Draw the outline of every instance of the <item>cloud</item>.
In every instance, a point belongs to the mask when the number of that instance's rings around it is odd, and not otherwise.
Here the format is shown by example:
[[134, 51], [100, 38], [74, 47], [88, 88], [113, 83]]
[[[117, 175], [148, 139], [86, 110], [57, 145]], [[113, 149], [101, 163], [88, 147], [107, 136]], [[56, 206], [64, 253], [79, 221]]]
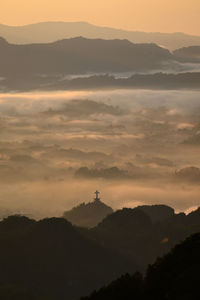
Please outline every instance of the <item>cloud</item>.
[[200, 146], [200, 132], [196, 132], [198, 133], [195, 133], [186, 138], [183, 142], [184, 145], [199, 146]]
[[174, 167], [174, 162], [173, 162], [170, 160], [166, 158], [160, 157], [147, 157], [149, 156], [145, 157], [140, 155], [141, 154], [136, 154], [136, 160], [139, 162], [146, 164], [154, 164], [158, 166], [169, 167]]
[[114, 179], [126, 179], [130, 178], [130, 177], [127, 171], [121, 170], [118, 167], [114, 166], [115, 167], [108, 168], [94, 169], [96, 168], [91, 169], [84, 167], [79, 168], [75, 173], [75, 177], [80, 178], [95, 178]]
[[180, 169], [181, 170], [176, 171], [175, 175], [178, 180], [183, 181], [188, 181], [194, 183], [198, 183], [196, 184], [200, 183], [200, 168], [195, 167], [191, 166], [193, 167], [188, 167]]
[[93, 115], [103, 114], [106, 115], [112, 115], [116, 116], [125, 114], [126, 113], [123, 109], [118, 107], [118, 106], [109, 105], [105, 103], [95, 101], [87, 99], [83, 99], [83, 100], [79, 99], [75, 99], [65, 103], [64, 103], [60, 109], [54, 110], [50, 108], [49, 110], [45, 112], [45, 114], [52, 115], [64, 115], [70, 118], [84, 118]]

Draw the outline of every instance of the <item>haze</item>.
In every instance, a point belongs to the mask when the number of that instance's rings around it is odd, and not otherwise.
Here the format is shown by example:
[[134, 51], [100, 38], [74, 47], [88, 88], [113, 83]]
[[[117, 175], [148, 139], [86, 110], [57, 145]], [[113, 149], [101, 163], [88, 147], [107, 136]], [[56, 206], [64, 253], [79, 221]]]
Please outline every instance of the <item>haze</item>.
[[196, 35], [200, 35], [200, 21], [199, 17], [200, 11], [200, 4], [199, 0], [184, 1], [180, 0], [108, 0], [110, 1], [104, 0], [72, 0], [68, 1], [62, 0], [39, 0], [31, 0], [27, 1], [23, 0], [2, 0], [0, 4], [0, 22], [9, 25], [21, 25], [43, 21], [85, 21], [102, 26], [108, 26], [125, 29], [145, 31], [149, 32], [153, 31], [158, 32], [183, 32]]
[[102, 200], [116, 209], [122, 207], [133, 207], [139, 204], [155, 204], [162, 203], [170, 205], [178, 211], [187, 210], [199, 205], [199, 182], [200, 178], [199, 139], [199, 93], [187, 91], [122, 91], [104, 92], [64, 92], [16, 94], [0, 94], [0, 131], [1, 135], [0, 154], [1, 205], [3, 209], [10, 209], [15, 212], [30, 214], [39, 217], [49, 215], [62, 215], [63, 211], [72, 207], [78, 203], [92, 200], [94, 190], [98, 188], [102, 193]]

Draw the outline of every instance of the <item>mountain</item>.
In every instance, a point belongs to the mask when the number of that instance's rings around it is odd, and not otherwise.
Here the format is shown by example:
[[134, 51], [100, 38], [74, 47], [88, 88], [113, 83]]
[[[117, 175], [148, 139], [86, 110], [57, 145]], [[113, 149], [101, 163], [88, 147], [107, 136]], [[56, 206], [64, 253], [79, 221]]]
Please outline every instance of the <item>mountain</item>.
[[[181, 282], [184, 282], [183, 290], [187, 293], [191, 292], [190, 287], [198, 281], [200, 235], [198, 234], [192, 237], [180, 246], [174, 248], [170, 254], [154, 263], [156, 259], [167, 253], [178, 243], [193, 234], [200, 232], [200, 208], [187, 215], [183, 213], [177, 214], [173, 213], [173, 209], [161, 205], [131, 209], [125, 208], [109, 215], [95, 227], [90, 229], [76, 227], [63, 218], [52, 218], [36, 221], [23, 216], [11, 216], [0, 222], [0, 299], [9, 300], [24, 300], [28, 299], [33, 300], [77, 299], [82, 295], [87, 295], [93, 290], [98, 289], [126, 273], [134, 274], [136, 270], [144, 272], [149, 264], [153, 264], [147, 271], [145, 279], [139, 274], [122, 276], [118, 281], [113, 283], [110, 297], [96, 299], [133, 299], [128, 296], [129, 292], [136, 295], [148, 291], [149, 298], [143, 299], [171, 299], [184, 299], [182, 295], [178, 298], [177, 293], [181, 286]], [[112, 291], [117, 289], [119, 297], [125, 287], [128, 294], [125, 298], [112, 297]], [[163, 218], [158, 219], [158, 210], [163, 211]], [[194, 299], [189, 295], [186, 299]], [[175, 298], [171, 297], [174, 290]], [[189, 284], [184, 283], [187, 278]], [[178, 287], [176, 291], [176, 282]]]
[[186, 47], [175, 50], [173, 53], [176, 57], [176, 58], [180, 60], [189, 62], [198, 63], [200, 62], [200, 46], [189, 46], [191, 47]]
[[14, 26], [0, 25], [0, 35], [6, 39], [11, 43], [21, 44], [38, 43], [46, 43], [53, 42], [57, 40], [74, 37], [81, 36], [94, 39], [98, 38], [105, 39], [127, 39], [132, 42], [137, 43], [155, 43], [171, 50], [178, 49], [178, 48], [196, 45], [200, 45], [200, 36], [195, 36], [189, 35], [182, 33], [168, 33], [150, 32], [130, 31], [106, 27], [102, 27], [93, 25], [86, 22], [44, 22], [22, 26]]
[[90, 236], [97, 240], [101, 244], [108, 248], [113, 249], [117, 249], [118, 252], [130, 259], [136, 259], [141, 270], [145, 269], [147, 264], [154, 261], [158, 254], [160, 249], [158, 249], [162, 238], [158, 241], [158, 236], [154, 234], [154, 227], [150, 217], [141, 210], [139, 209], [135, 209], [123, 208], [125, 209], [119, 210], [108, 216], [96, 227], [90, 230]]
[[[88, 233], [90, 237], [106, 247], [117, 251], [131, 260], [137, 261], [140, 270], [145, 270], [148, 264], [154, 262], [156, 258], [168, 252], [173, 247], [182, 240], [186, 238], [190, 235], [200, 231], [200, 209], [186, 216], [184, 213], [175, 214], [172, 208], [154, 205], [156, 206], [145, 206], [134, 208], [135, 209], [126, 208], [116, 211], [101, 221], [96, 227], [91, 229]], [[158, 213], [160, 210], [162, 217]]]
[[36, 221], [20, 216], [11, 216], [0, 222], [0, 299], [41, 300], [45, 299], [52, 300], [77, 299], [83, 294], [87, 294], [90, 290], [95, 289], [119, 276], [128, 270], [134, 272], [136, 269], [136, 265], [115, 252], [106, 249], [82, 234], [66, 220], [61, 218], [53, 218]]
[[174, 209], [168, 206], [164, 205], [151, 205], [153, 206], [147, 205], [141, 205], [143, 206], [138, 206], [136, 209], [142, 210], [145, 213], [151, 218], [152, 222], [156, 222], [163, 221], [175, 215], [174, 210]]
[[[89, 39], [78, 37], [45, 44], [39, 44], [17, 45], [9, 44], [4, 38], [0, 38], [0, 88], [1, 92], [12, 91], [53, 90], [105, 89], [122, 88], [166, 89], [199, 89], [200, 76], [200, 72], [170, 73], [156, 73], [160, 70], [167, 71], [170, 69], [182, 71], [185, 65], [190, 64], [192, 57], [184, 58], [184, 63], [181, 57], [166, 50], [154, 44], [134, 44], [126, 40], [113, 40]], [[118, 74], [121, 73], [121, 77], [116, 77], [104, 74]], [[196, 61], [194, 70], [198, 70], [200, 63]], [[147, 74], [135, 74], [130, 77], [124, 74], [138, 73], [145, 73]]]
[[11, 77], [40, 75], [41, 77], [45, 76], [75, 74], [122, 72], [158, 69], [163, 68], [163, 64], [172, 60], [173, 56], [169, 51], [154, 44], [134, 44], [126, 40], [115, 40], [87, 39], [79, 37], [75, 38], [62, 40], [53, 43], [45, 44], [14, 45], [8, 43], [3, 39], [0, 40], [0, 63], [1, 67], [0, 72], [0, 77]]
[[109, 285], [103, 287], [99, 290], [94, 292], [88, 297], [82, 297], [81, 300], [107, 300], [112, 299], [121, 300], [125, 299], [129, 300], [133, 299], [138, 300], [165, 300], [169, 299], [173, 300], [184, 299], [195, 299], [199, 293], [200, 276], [199, 278], [200, 258], [199, 254], [200, 250], [200, 232], [188, 238], [183, 242], [171, 250], [169, 254], [159, 259], [152, 265], [148, 269], [145, 277], [143, 278], [141, 274], [137, 273], [133, 275], [126, 274], [114, 281]]
[[73, 224], [78, 226], [85, 227], [89, 228], [94, 227], [108, 215], [112, 213], [114, 213], [113, 212], [112, 208], [103, 203], [100, 199], [95, 199], [94, 202], [84, 203], [82, 203], [69, 211], [66, 211], [63, 216], [63, 217], [69, 221]]

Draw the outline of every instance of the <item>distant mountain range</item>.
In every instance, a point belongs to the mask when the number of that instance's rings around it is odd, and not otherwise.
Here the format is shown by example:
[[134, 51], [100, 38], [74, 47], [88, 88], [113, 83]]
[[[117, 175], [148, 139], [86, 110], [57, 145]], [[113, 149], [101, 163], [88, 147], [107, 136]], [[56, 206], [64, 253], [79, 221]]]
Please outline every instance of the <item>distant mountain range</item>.
[[61, 90], [74, 90], [81, 89], [79, 90], [102, 89], [162, 89], [166, 90], [187, 89], [200, 89], [200, 72], [196, 73], [189, 73], [171, 74], [160, 73], [150, 74], [137, 74], [132, 76], [128, 78], [116, 78], [113, 76], [106, 75], [98, 76], [93, 76], [86, 78], [77, 78], [72, 80], [60, 81], [56, 83], [51, 86], [51, 84], [42, 86], [44, 89]]
[[105, 39], [127, 39], [132, 42], [137, 43], [154, 43], [172, 50], [183, 47], [191, 46], [196, 45], [200, 45], [200, 36], [193, 36], [178, 32], [179, 33], [169, 33], [149, 32], [151, 33], [136, 31], [129, 31], [118, 29], [106, 27], [102, 27], [93, 25], [86, 22], [44, 22], [22, 26], [14, 26], [0, 25], [0, 35], [6, 39], [11, 43], [21, 44], [53, 42], [57, 40], [74, 37], [81, 36], [94, 39], [98, 38]]
[[[139, 88], [162, 89], [178, 89], [182, 88], [199, 89], [199, 73], [197, 73], [200, 68], [200, 48], [198, 46], [180, 49], [172, 53], [166, 49], [160, 47], [155, 44], [134, 44], [127, 40], [117, 40], [88, 39], [80, 37], [58, 41], [51, 43], [19, 45], [9, 44], [4, 38], [0, 38], [0, 91], [19, 91], [39, 89], [44, 90], [59, 90], [114, 88]], [[185, 69], [190, 68], [191, 64], [194, 70], [187, 73], [183, 73]], [[157, 73], [159, 72], [168, 72], [167, 74]], [[168, 74], [170, 69], [173, 74]], [[177, 70], [182, 73], [176, 74]], [[111, 76], [104, 74], [111, 74]]]
[[126, 40], [112, 40], [88, 39], [79, 37], [77, 38], [67, 39], [51, 43], [45, 44], [13, 45], [8, 43], [4, 38], [0, 38], [0, 76], [4, 77], [11, 76], [19, 76], [20, 74], [31, 75], [55, 75], [80, 74], [110, 72], [144, 71], [164, 68], [164, 64], [174, 59], [172, 54], [167, 50], [160, 47], [155, 44], [134, 44]]
[[188, 47], [184, 47], [180, 49], [178, 49], [174, 51], [174, 55], [181, 59], [185, 61], [186, 60], [192, 62], [198, 62], [199, 64], [200, 58], [200, 46], [192, 46]]
[[[44, 91], [67, 90], [83, 90], [128, 89], [140, 89], [163, 90], [182, 90], [180, 89], [196, 90], [200, 90], [200, 72], [194, 73], [187, 72], [189, 73], [172, 74], [156, 73], [147, 75], [137, 74], [127, 78], [115, 78], [114, 76], [104, 75], [95, 75], [84, 78], [66, 79], [61, 79], [60, 77], [52, 76], [43, 77], [39, 76], [22, 76], [10, 77], [0, 80], [0, 91], [5, 92], [16, 91], [14, 92], [41, 90]], [[81, 168], [76, 171], [76, 176], [81, 177], [101, 177], [101, 171], [94, 173], [92, 169], [85, 170]], [[123, 173], [119, 170], [115, 169], [115, 175], [112, 171], [113, 176], [118, 176]], [[124, 176], [128, 177], [130, 176], [123, 171]], [[111, 170], [107, 169], [109, 175]]]

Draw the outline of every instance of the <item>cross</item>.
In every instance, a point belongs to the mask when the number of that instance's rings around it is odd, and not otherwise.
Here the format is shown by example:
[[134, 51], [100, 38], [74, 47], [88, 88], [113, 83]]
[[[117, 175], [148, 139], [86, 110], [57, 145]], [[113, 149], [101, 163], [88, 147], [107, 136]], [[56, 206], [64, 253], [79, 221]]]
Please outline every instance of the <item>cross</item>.
[[99, 196], [100, 192], [96, 190], [97, 191], [93, 193], [96, 194], [96, 199], [99, 199], [98, 194]]

